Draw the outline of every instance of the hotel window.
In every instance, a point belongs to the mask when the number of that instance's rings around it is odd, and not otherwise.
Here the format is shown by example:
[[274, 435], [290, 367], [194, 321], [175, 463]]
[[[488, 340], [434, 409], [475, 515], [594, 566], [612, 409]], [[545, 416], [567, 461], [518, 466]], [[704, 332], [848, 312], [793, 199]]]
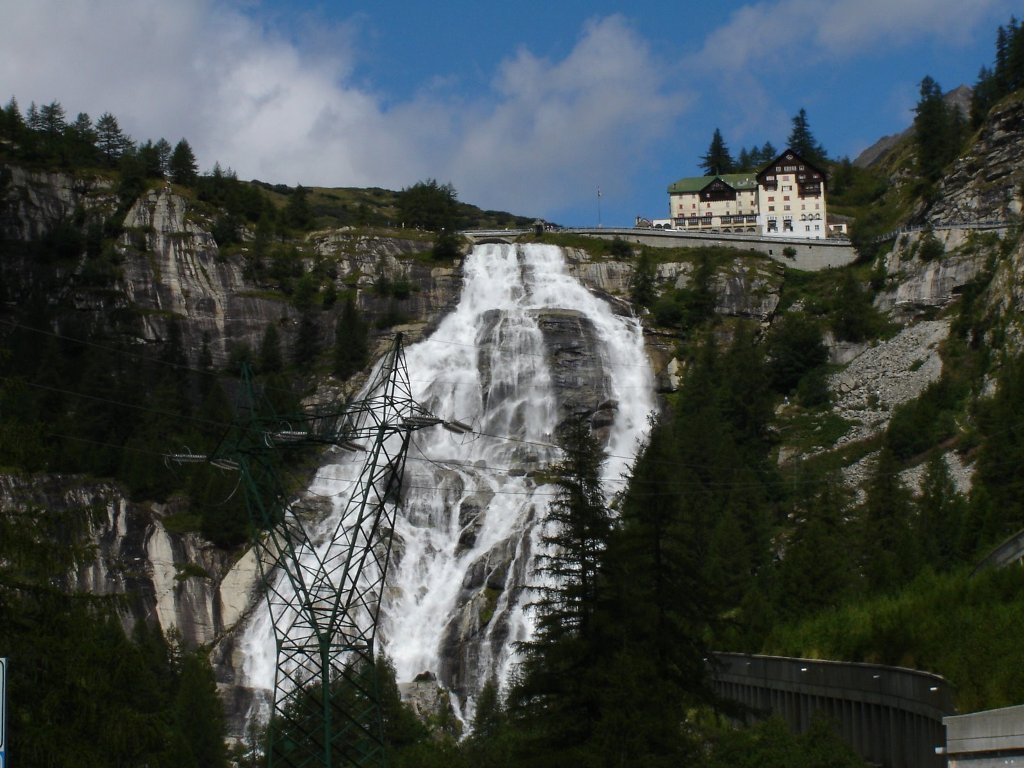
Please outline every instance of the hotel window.
[[784, 208], [785, 211], [787, 211], [791, 210], [791, 206], [789, 205], [785, 205]]
[[771, 205], [767, 207], [769, 211], [775, 211], [775, 206], [773, 205]]
[[789, 195], [785, 195], [783, 198], [784, 201], [788, 201], [790, 200], [790, 196]]

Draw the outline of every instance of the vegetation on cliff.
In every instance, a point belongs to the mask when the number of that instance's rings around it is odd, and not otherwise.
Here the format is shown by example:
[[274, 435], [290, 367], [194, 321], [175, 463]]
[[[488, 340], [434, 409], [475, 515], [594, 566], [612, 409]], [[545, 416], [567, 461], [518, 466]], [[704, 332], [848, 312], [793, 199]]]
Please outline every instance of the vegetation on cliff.
[[[450, 732], [433, 736], [404, 710], [386, 664], [373, 671], [384, 690], [395, 764], [427, 766], [605, 765], [765, 762], [799, 751], [806, 766], [834, 764], [840, 752], [828, 727], [820, 724], [812, 743], [785, 735], [775, 723], [736, 733], [717, 719], [728, 708], [709, 694], [706, 649], [757, 651], [912, 665], [944, 674], [957, 684], [964, 709], [1020, 702], [1022, 594], [1019, 569], [974, 573], [973, 567], [992, 546], [1024, 526], [1019, 405], [1024, 394], [1024, 361], [1014, 337], [1014, 301], [996, 298], [996, 274], [1011, 275], [1022, 248], [1019, 228], [978, 245], [988, 263], [949, 308], [921, 310], [950, 323], [941, 378], [892, 412], [880, 433], [836, 447], [851, 423], [831, 410], [829, 345], [877, 343], [895, 331], [876, 305], [891, 281], [876, 236], [927, 205], [967, 135], [955, 114], [937, 106], [938, 84], [923, 79], [914, 138], [873, 170], [842, 160], [831, 163], [834, 209], [854, 215], [862, 264], [821, 276], [786, 272], [772, 325], [716, 313], [715, 271], [739, 255], [711, 249], [687, 254], [692, 269], [684, 288], [658, 285], [658, 266], [677, 256], [615, 242], [587, 246], [602, 256], [637, 260], [630, 292], [661, 335], [674, 341], [685, 372], [635, 465], [614, 515], [599, 502], [599, 449], [586, 433], [570, 433], [550, 522], [557, 554], [545, 563], [557, 586], [544, 588], [536, 609], [541, 628], [505, 701], [492, 686], [480, 695], [471, 737], [459, 744]], [[67, 119], [58, 103], [22, 112], [13, 99], [0, 117], [0, 160], [103, 179], [112, 194], [108, 207], [76, 212], [34, 240], [0, 240], [4, 261], [25, 265], [24, 272], [5, 271], [0, 357], [0, 465], [13, 472], [66, 472], [116, 478], [138, 499], [187, 495], [192, 515], [169, 524], [199, 530], [219, 546], [236, 546], [251, 533], [232, 478], [212, 468], [175, 476], [159, 460], [172, 446], [203, 453], [215, 446], [234, 415], [230, 403], [242, 384], [230, 370], [216, 370], [208, 345], [188, 357], [177, 318], [160, 317], [164, 336], [141, 349], [146, 316], [116, 291], [126, 258], [146, 259], [145, 235], [124, 226], [130, 208], [155, 185], [173, 184], [215, 238], [219, 258], [242, 261], [253, 285], [295, 314], [297, 331], [287, 344], [279, 324], [268, 323], [256, 344], [235, 344], [228, 368], [247, 361], [256, 371], [258, 388], [280, 413], [295, 408], [315, 375], [353, 376], [367, 364], [372, 321], [355, 301], [360, 290], [395, 308], [414, 288], [382, 271], [370, 283], [346, 284], [308, 250], [304, 235], [316, 227], [407, 225], [442, 234], [464, 225], [524, 221], [466, 208], [449, 185], [430, 180], [401, 191], [305, 189], [239, 181], [229, 169], [200, 174], [187, 141], [133, 143], [112, 117]], [[48, 547], [52, 538], [72, 537], [91, 510], [74, 517], [0, 514], [0, 650], [16, 658], [11, 692], [29, 705], [14, 712], [21, 751], [40, 763], [70, 763], [71, 749], [97, 749], [95, 762], [223, 764], [219, 716], [207, 664], [141, 625], [131, 640], [120, 630], [114, 602], [74, 595], [50, 578], [82, 553]], [[1000, 34], [995, 68], [980, 77], [978, 104], [992, 104], [1020, 87], [1021, 27], [1013, 20]], [[929, 266], [953, 256], [928, 235], [897, 254]], [[969, 493], [958, 489], [946, 457], [952, 451], [975, 470]], [[820, 153], [802, 110], [793, 126]], [[109, 299], [102, 313], [81, 311], [83, 300]], [[718, 132], [708, 153], [732, 161]], [[440, 247], [425, 259], [450, 256], [443, 239], [422, 235]], [[864, 472], [859, 497], [843, 473]], [[67, 732], [54, 739], [53, 722], [68, 722]], [[917, 469], [921, 480], [912, 488], [906, 472]], [[342, 342], [325, 345], [325, 326]]]

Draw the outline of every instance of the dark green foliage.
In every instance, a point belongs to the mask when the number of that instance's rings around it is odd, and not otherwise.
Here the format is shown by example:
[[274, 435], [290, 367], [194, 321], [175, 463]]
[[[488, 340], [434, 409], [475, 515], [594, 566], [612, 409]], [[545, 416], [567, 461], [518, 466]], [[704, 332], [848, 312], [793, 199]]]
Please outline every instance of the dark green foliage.
[[919, 545], [913, 520], [913, 508], [910, 494], [899, 478], [900, 467], [892, 451], [884, 447], [879, 454], [866, 489], [866, 498], [859, 512], [858, 550], [862, 576], [869, 593], [894, 592], [913, 578], [921, 564]]
[[102, 157], [108, 165], [114, 166], [123, 153], [131, 147], [132, 143], [130, 138], [123, 133], [116, 118], [111, 113], [103, 113], [95, 124], [97, 147]]
[[717, 299], [714, 288], [715, 262], [707, 253], [701, 253], [694, 267], [692, 276], [686, 288], [672, 290], [665, 293], [655, 302], [652, 310], [657, 324], [669, 327], [681, 326], [685, 330], [692, 330], [715, 317], [715, 310]]
[[798, 313], [790, 313], [774, 324], [767, 340], [768, 371], [770, 383], [775, 390], [781, 393], [788, 393], [797, 388], [803, 378], [825, 364], [828, 359], [828, 351], [823, 342], [820, 329], [814, 320]]
[[851, 538], [851, 530], [846, 518], [850, 495], [838, 473], [819, 478], [812, 471], [797, 472], [795, 480], [795, 493], [790, 508], [794, 524], [785, 548], [778, 576], [778, 609], [783, 619], [791, 620], [813, 615], [843, 603], [856, 590], [853, 574], [854, 563], [848, 544]]
[[699, 166], [707, 175], [720, 175], [734, 172], [736, 164], [718, 128], [716, 128], [707, 152], [702, 156]]
[[[401, 768], [450, 766], [457, 768], [460, 764], [454, 745], [449, 738], [433, 739], [426, 727], [401, 700], [391, 663], [386, 657], [378, 656], [372, 665], [360, 661], [333, 681], [327, 708], [335, 725], [330, 754], [331, 765], [363, 764], [367, 753], [376, 761]], [[325, 744], [321, 727], [325, 703], [321, 683], [310, 683], [301, 694], [292, 698], [284, 716], [271, 721], [268, 750], [272, 752], [273, 764], [303, 765], [308, 764], [326, 764]], [[370, 752], [383, 743], [383, 754]]]
[[1000, 26], [997, 31], [993, 68], [982, 67], [974, 91], [971, 108], [971, 124], [975, 127], [980, 125], [993, 105], [1004, 97], [1024, 87], [1024, 27], [1013, 16], [1006, 27]]
[[760, 147], [754, 146], [749, 149], [743, 148], [738, 157], [734, 172], [756, 172], [773, 160], [778, 156], [779, 152], [769, 141]]
[[608, 248], [609, 254], [615, 258], [626, 259], [632, 258], [633, 254], [632, 246], [620, 237], [616, 236], [610, 241]]
[[283, 219], [286, 225], [294, 229], [303, 230], [311, 228], [316, 221], [308, 201], [308, 191], [299, 184], [291, 194], [283, 212]]
[[865, 206], [879, 199], [889, 187], [886, 178], [871, 168], [862, 168], [853, 164], [847, 156], [832, 164], [828, 182], [828, 202], [830, 209], [836, 207], [850, 207]]
[[848, 269], [842, 274], [836, 293], [832, 316], [832, 329], [837, 339], [844, 341], [861, 342], [873, 337], [882, 329], [883, 322], [872, 304], [870, 294], [864, 288], [853, 271]]
[[7, 730], [20, 760], [28, 765], [180, 766], [222, 768], [226, 765], [223, 743], [222, 714], [208, 662], [196, 653], [173, 652], [158, 632], [138, 624], [131, 640], [123, 633], [114, 601], [63, 593], [63, 580], [53, 575], [67, 572], [89, 556], [76, 544], [94, 509], [0, 510], [0, 647], [10, 659], [8, 693]]
[[792, 734], [782, 719], [772, 718], [749, 727], [722, 731], [715, 736], [705, 765], [709, 768], [864, 768], [865, 764], [840, 737], [837, 725], [823, 716], [812, 718], [808, 731], [798, 735]]
[[368, 325], [359, 313], [353, 297], [349, 296], [346, 300], [336, 324], [333, 367], [334, 375], [346, 379], [366, 366], [369, 354]]
[[957, 432], [956, 418], [967, 394], [963, 382], [948, 374], [928, 385], [917, 399], [900, 405], [894, 410], [885, 437], [886, 444], [898, 460], [907, 460], [939, 444]]
[[940, 85], [930, 77], [926, 76], [920, 83], [920, 98], [915, 111], [914, 132], [917, 149], [918, 171], [923, 178], [931, 182], [937, 181], [946, 166], [957, 157], [965, 136], [965, 122], [956, 107], [945, 105]]
[[447, 261], [459, 258], [462, 254], [462, 247], [460, 238], [457, 232], [453, 229], [446, 229], [438, 231], [432, 252], [433, 258], [438, 261]]
[[198, 165], [191, 147], [187, 140], [183, 138], [175, 146], [168, 162], [168, 169], [171, 180], [175, 183], [187, 186], [193, 185], [198, 177]]
[[805, 109], [801, 108], [797, 114], [792, 118], [792, 129], [787, 141], [787, 146], [807, 160], [821, 167], [827, 162], [827, 152], [812, 134]]
[[261, 344], [257, 364], [257, 372], [265, 374], [276, 373], [281, 371], [283, 367], [283, 359], [280, 342], [280, 336], [274, 324], [269, 324], [266, 328]]
[[935, 451], [929, 459], [920, 494], [916, 501], [917, 512], [916, 531], [925, 564], [937, 571], [948, 571], [963, 562], [967, 503], [962, 494], [958, 492], [946, 462], [941, 453]]
[[981, 541], [994, 544], [1004, 537], [1024, 527], [1024, 428], [1020, 415], [1020, 405], [1024, 396], [1024, 361], [1019, 358], [1007, 362], [999, 373], [996, 395], [978, 406], [978, 427], [985, 439], [978, 457], [976, 468], [976, 483], [985, 489], [984, 500], [972, 498], [972, 514], [983, 532]]
[[818, 655], [825, 658], [898, 665], [941, 673], [955, 688], [959, 711], [966, 712], [1018, 704], [1024, 685], [1024, 645], [1019, 641], [1024, 632], [1024, 568], [994, 569], [973, 575], [968, 567], [940, 575], [927, 568], [898, 594], [885, 595], [825, 612], [799, 625], [777, 627], [764, 652], [794, 656]]
[[653, 260], [647, 249], [642, 249], [636, 261], [634, 271], [630, 280], [631, 299], [634, 304], [641, 307], [650, 307], [656, 295], [656, 272]]
[[415, 183], [412, 187], [403, 189], [398, 197], [397, 203], [400, 219], [404, 226], [424, 229], [435, 232], [453, 231], [458, 228], [457, 197], [454, 187], [450, 184], [440, 184], [434, 178]]
[[293, 359], [295, 366], [301, 370], [308, 370], [315, 360], [321, 349], [321, 332], [316, 319], [313, 315], [306, 313], [300, 317], [297, 335], [293, 347]]
[[942, 258], [945, 253], [945, 248], [942, 242], [931, 231], [927, 231], [921, 238], [917, 254], [920, 259], [926, 262]]

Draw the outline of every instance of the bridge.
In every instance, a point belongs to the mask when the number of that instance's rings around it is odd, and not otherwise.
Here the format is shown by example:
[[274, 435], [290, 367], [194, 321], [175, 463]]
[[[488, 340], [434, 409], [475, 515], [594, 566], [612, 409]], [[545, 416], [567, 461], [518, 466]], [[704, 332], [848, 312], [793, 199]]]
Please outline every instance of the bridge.
[[917, 670], [868, 664], [727, 653], [715, 653], [714, 689], [720, 696], [743, 704], [749, 713], [747, 721], [774, 714], [780, 716], [794, 732], [807, 730], [814, 716], [823, 715], [833, 720], [840, 736], [867, 762], [889, 768], [944, 768], [946, 761], [943, 753], [946, 741], [943, 719], [955, 714], [952, 688], [942, 677]]

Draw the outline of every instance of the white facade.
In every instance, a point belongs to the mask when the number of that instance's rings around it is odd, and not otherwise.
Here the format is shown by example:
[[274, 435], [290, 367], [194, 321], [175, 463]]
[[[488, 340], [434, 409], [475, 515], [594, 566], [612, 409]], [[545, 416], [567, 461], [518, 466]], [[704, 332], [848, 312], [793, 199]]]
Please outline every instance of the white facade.
[[824, 173], [791, 151], [787, 150], [758, 174], [758, 222], [762, 235], [789, 238], [819, 239], [828, 237], [825, 180]]
[[749, 233], [788, 238], [821, 239], [828, 237], [825, 173], [788, 149], [757, 174], [731, 174], [709, 177], [694, 177], [679, 180], [669, 187], [669, 214], [672, 228], [680, 231], [701, 232]]

